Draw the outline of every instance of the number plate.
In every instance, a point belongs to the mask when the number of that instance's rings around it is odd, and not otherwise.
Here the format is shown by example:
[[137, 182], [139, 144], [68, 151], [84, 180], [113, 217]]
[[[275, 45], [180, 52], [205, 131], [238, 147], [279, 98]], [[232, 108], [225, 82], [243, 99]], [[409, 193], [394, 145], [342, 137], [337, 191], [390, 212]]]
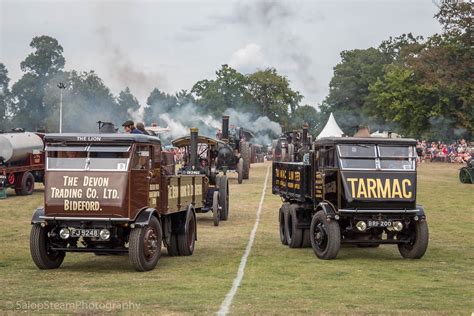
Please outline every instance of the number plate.
[[87, 237], [91, 238], [95, 237], [99, 237], [99, 230], [97, 229], [72, 229], [71, 232], [71, 237]]
[[368, 227], [389, 227], [393, 226], [393, 222], [388, 220], [368, 220], [367, 223]]

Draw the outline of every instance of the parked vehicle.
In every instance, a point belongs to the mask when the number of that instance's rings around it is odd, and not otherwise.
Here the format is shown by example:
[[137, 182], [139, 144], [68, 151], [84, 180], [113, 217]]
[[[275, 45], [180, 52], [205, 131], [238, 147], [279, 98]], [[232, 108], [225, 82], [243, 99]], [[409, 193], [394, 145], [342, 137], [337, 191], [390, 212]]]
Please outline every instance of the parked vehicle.
[[44, 151], [43, 134], [38, 134], [26, 132], [22, 129], [18, 129], [5, 133], [0, 133], [0, 190], [4, 190], [12, 187], [17, 195], [30, 195], [34, 192], [35, 182], [44, 182]]

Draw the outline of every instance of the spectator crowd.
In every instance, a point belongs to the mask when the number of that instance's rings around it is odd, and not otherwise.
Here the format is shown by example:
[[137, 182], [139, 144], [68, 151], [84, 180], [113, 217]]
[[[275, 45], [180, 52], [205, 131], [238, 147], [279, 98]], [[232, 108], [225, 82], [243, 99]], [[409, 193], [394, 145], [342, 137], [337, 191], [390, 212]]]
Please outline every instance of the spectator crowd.
[[460, 163], [467, 163], [472, 157], [474, 147], [473, 149], [472, 143], [467, 142], [464, 138], [460, 140], [449, 144], [439, 141], [434, 141], [430, 142], [425, 140], [418, 141], [417, 144], [416, 149], [420, 162], [431, 161], [429, 162], [437, 161], [441, 162]]

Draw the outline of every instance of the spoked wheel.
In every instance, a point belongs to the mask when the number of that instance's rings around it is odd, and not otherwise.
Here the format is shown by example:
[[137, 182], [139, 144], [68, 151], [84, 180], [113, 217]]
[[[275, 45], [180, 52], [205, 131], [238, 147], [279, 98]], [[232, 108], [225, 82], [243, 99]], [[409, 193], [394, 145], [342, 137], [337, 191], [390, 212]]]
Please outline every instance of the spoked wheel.
[[227, 176], [223, 175], [225, 176], [220, 177], [219, 188], [219, 204], [221, 208], [220, 211], [220, 219], [224, 221], [228, 220], [229, 212], [229, 189], [228, 180]]
[[219, 226], [220, 218], [220, 214], [219, 197], [219, 193], [218, 191], [214, 191], [213, 196], [213, 209], [212, 207], [213, 216], [214, 226]]
[[49, 237], [48, 236], [49, 230], [46, 228], [49, 226], [42, 227], [38, 224], [34, 224], [32, 227], [30, 237], [30, 252], [33, 260], [37, 267], [41, 269], [55, 269], [59, 267], [62, 263], [64, 259], [65, 255], [65, 251], [54, 251], [50, 249]]
[[408, 243], [398, 244], [398, 249], [403, 258], [416, 259], [422, 258], [425, 253], [427, 249], [429, 240], [429, 233], [428, 226], [426, 220], [409, 223], [411, 225], [408, 227], [409, 241]]
[[244, 159], [240, 158], [237, 165], [238, 181], [238, 182], [240, 185], [243, 181], [243, 160]]
[[196, 237], [196, 220], [193, 208], [190, 206], [187, 211], [185, 225], [184, 230], [184, 234], [177, 234], [177, 241], [179, 253], [182, 256], [188, 256], [192, 255], [194, 250]]
[[324, 212], [319, 210], [313, 217], [311, 222], [310, 231], [311, 244], [314, 252], [318, 258], [327, 260], [336, 258], [339, 250], [341, 242], [340, 229], [338, 222], [334, 220], [328, 220]]
[[281, 243], [284, 245], [288, 245], [288, 242], [286, 236], [286, 231], [285, 226], [286, 218], [288, 215], [288, 211], [289, 205], [286, 203], [284, 203], [281, 207], [279, 211], [279, 230]]
[[131, 230], [129, 240], [129, 258], [131, 263], [136, 270], [142, 272], [154, 269], [161, 255], [162, 237], [162, 231], [161, 226], [158, 220], [155, 216], [152, 216], [148, 225], [143, 227], [137, 227]]

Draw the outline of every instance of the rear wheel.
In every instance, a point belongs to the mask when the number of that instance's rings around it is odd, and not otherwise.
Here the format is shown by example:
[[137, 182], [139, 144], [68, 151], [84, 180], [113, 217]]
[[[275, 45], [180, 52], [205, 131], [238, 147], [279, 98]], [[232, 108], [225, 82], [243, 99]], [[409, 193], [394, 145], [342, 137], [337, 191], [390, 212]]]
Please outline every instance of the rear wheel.
[[169, 243], [167, 246], [168, 254], [171, 256], [179, 256], [178, 244], [177, 239], [177, 234], [172, 233], [170, 236]]
[[414, 259], [418, 259], [422, 257], [425, 253], [427, 249], [429, 240], [429, 233], [428, 226], [426, 220], [422, 221], [418, 221], [410, 223], [409, 230], [409, 242], [402, 244], [398, 244], [398, 248], [401, 255], [405, 258]]
[[185, 225], [184, 234], [177, 234], [177, 242], [180, 256], [189, 256], [193, 254], [195, 244], [196, 236], [196, 220], [194, 212], [192, 208], [193, 207], [189, 207], [187, 212]]
[[221, 178], [220, 176], [219, 187], [219, 203], [221, 208], [220, 213], [220, 219], [224, 221], [228, 220], [229, 212], [229, 201], [228, 180], [227, 176], [222, 176]]
[[219, 196], [219, 192], [218, 191], [214, 191], [213, 196], [213, 209], [212, 207], [213, 216], [214, 226], [219, 226], [220, 218]]
[[59, 267], [62, 263], [64, 259], [65, 255], [65, 251], [55, 251], [51, 250], [48, 237], [49, 230], [46, 228], [49, 226], [43, 227], [37, 223], [32, 226], [30, 237], [30, 252], [33, 260], [37, 267], [41, 269], [55, 269]]
[[137, 227], [131, 230], [129, 240], [129, 258], [132, 265], [136, 270], [142, 272], [154, 269], [161, 255], [162, 237], [162, 230], [158, 219], [154, 216], [152, 216], [148, 225], [141, 227]]
[[288, 212], [289, 206], [287, 203], [284, 203], [281, 207], [279, 211], [279, 231], [281, 243], [284, 245], [288, 245], [288, 242], [286, 238], [286, 232], [285, 225], [286, 217], [288, 216]]
[[242, 141], [241, 144], [241, 156], [243, 160], [243, 179], [249, 179], [250, 159], [250, 147], [248, 142], [244, 141]]
[[30, 172], [26, 172], [21, 176], [21, 180], [20, 186], [19, 188], [15, 188], [15, 193], [18, 195], [31, 195], [34, 191], [35, 180], [33, 174]]
[[288, 215], [286, 218], [285, 226], [286, 238], [289, 248], [301, 248], [303, 239], [303, 229], [297, 228], [298, 224], [297, 211], [298, 205], [294, 204], [290, 204], [288, 211]]
[[238, 182], [240, 185], [243, 181], [243, 160], [244, 159], [240, 158], [237, 165], [238, 181]]
[[328, 219], [323, 211], [318, 211], [313, 217], [311, 223], [310, 230], [310, 234], [311, 244], [314, 252], [318, 258], [327, 260], [336, 258], [339, 250], [341, 242], [340, 229], [339, 225], [337, 221]]

